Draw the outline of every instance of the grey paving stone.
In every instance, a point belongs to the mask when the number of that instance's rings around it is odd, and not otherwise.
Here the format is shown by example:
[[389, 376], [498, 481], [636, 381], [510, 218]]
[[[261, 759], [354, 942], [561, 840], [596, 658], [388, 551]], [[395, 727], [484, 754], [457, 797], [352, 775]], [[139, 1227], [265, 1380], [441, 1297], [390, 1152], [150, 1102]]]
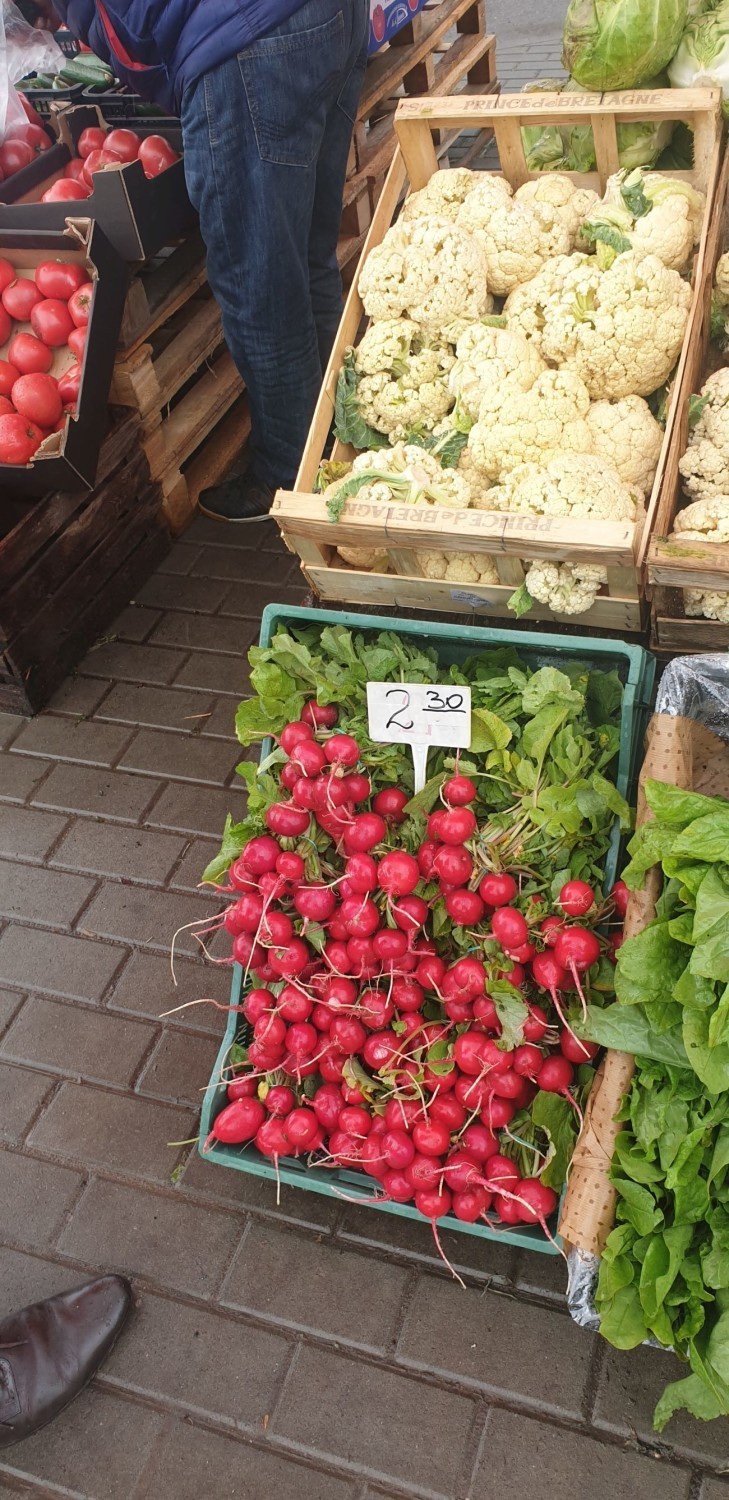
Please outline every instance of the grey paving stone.
[[22, 996], [16, 992], [0, 990], [0, 1036], [6, 1031], [17, 1013], [22, 1003]]
[[[29, 721], [23, 716], [0, 712], [0, 748], [6, 748]], [[226, 587], [223, 592], [228, 592]]]
[[219, 1037], [199, 1037], [180, 1030], [166, 1028], [136, 1087], [138, 1092], [163, 1097], [177, 1103], [190, 1105], [199, 1110], [213, 1070], [219, 1048]]
[[0, 1138], [11, 1143], [19, 1141], [36, 1114], [44, 1098], [48, 1095], [54, 1081], [49, 1075], [36, 1072], [0, 1061]]
[[83, 1181], [83, 1173], [8, 1150], [0, 1150], [0, 1202], [3, 1208], [0, 1230], [3, 1240], [27, 1247], [47, 1247], [52, 1243], [76, 1197]]
[[379, 1350], [387, 1348], [397, 1326], [409, 1274], [405, 1270], [344, 1250], [336, 1245], [283, 1230], [266, 1222], [249, 1226], [221, 1294], [222, 1302], [260, 1314], [280, 1323], [324, 1334], [342, 1342]]
[[140, 643], [146, 640], [161, 617], [161, 611], [157, 609], [146, 608], [136, 602], [132, 602], [116, 618], [112, 623], [109, 629], [109, 635], [116, 636], [121, 640], [136, 643]]
[[176, 783], [166, 787], [145, 820], [146, 825], [208, 836], [221, 836], [227, 814], [234, 813], [236, 817], [243, 817], [242, 794], [240, 790], [201, 788]]
[[0, 801], [24, 803], [39, 784], [52, 763], [28, 757], [13, 756], [12, 752], [1, 752], [0, 757]]
[[257, 556], [263, 551], [285, 552], [278, 527], [274, 521], [270, 518], [243, 526], [223, 525], [213, 519], [200, 514], [196, 519], [187, 536], [198, 545], [221, 546], [227, 548], [237, 548]]
[[68, 822], [66, 817], [25, 807], [8, 805], [0, 807], [0, 853], [26, 859], [41, 860]]
[[79, 670], [86, 676], [101, 677], [152, 684], [169, 684], [184, 661], [185, 652], [144, 644], [110, 643], [90, 652], [84, 659]]
[[242, 1230], [238, 1215], [213, 1211], [190, 1203], [108, 1181], [93, 1181], [59, 1240], [61, 1252], [106, 1270], [115, 1270], [150, 1280], [161, 1286], [209, 1297], [213, 1294]]
[[181, 1193], [194, 1192], [219, 1203], [261, 1213], [289, 1224], [296, 1224], [321, 1230], [329, 1230], [336, 1221], [340, 1207], [337, 1200], [310, 1190], [304, 1190], [282, 1184], [278, 1193], [275, 1182], [246, 1172], [203, 1160], [197, 1151], [192, 1149], [184, 1173], [176, 1188]]
[[239, 654], [226, 656], [210, 652], [193, 652], [186, 663], [179, 671], [175, 679], [176, 685], [199, 689], [214, 693], [227, 694], [241, 699], [250, 692], [247, 675], [247, 652], [251, 641], [241, 637]]
[[73, 719], [60, 715], [42, 714], [29, 722], [13, 744], [12, 753], [45, 756], [49, 758], [102, 767], [111, 767], [118, 759], [130, 736], [130, 731], [121, 727], [88, 719]]
[[[403, 1256], [425, 1269], [444, 1270], [443, 1263], [438, 1254], [430, 1227], [427, 1223], [373, 1208], [347, 1206], [337, 1237], [355, 1247], [359, 1246], [374, 1254], [392, 1253]], [[508, 1246], [460, 1232], [441, 1230], [440, 1236], [444, 1251], [452, 1265], [459, 1271], [486, 1283], [498, 1286], [511, 1284], [514, 1265], [514, 1253]]]
[[30, 1133], [29, 1142], [32, 1148], [76, 1161], [84, 1165], [95, 1165], [159, 1183], [168, 1183], [181, 1152], [178, 1143], [196, 1134], [195, 1117], [191, 1111], [177, 1109], [148, 1099], [100, 1090], [87, 1085], [68, 1082], [63, 1085]]
[[125, 751], [120, 762], [121, 769], [169, 778], [216, 786], [224, 786], [233, 771], [238, 758], [233, 747], [222, 744], [211, 744], [197, 735], [178, 735], [144, 728], [136, 735]]
[[[50, 864], [96, 874], [161, 885], [186, 846], [184, 837], [86, 819], [79, 819], [72, 824], [51, 857]], [[50, 819], [50, 814], [39, 813], [34, 816]]]
[[518, 1252], [515, 1280], [519, 1289], [552, 1300], [563, 1309], [566, 1304], [567, 1275], [565, 1262], [561, 1256], [530, 1252], [525, 1250]]
[[0, 1285], [2, 1289], [3, 1317], [9, 1308], [19, 1309], [31, 1303], [45, 1299], [81, 1285], [86, 1278], [78, 1270], [60, 1265], [55, 1260], [6, 1248], [0, 1248]]
[[354, 1490], [347, 1482], [296, 1463], [286, 1457], [180, 1423], [171, 1430], [146, 1475], [139, 1500], [160, 1500], [168, 1494], [178, 1500], [200, 1500], [201, 1496], [216, 1496], [223, 1500], [285, 1500], [350, 1500]]
[[4, 1056], [48, 1068], [52, 1071], [92, 1080], [120, 1084], [130, 1084], [155, 1036], [155, 1028], [149, 1024], [126, 1017], [116, 1016], [92, 1006], [64, 1003], [31, 995], [4, 1038], [1, 1049]]
[[202, 1412], [246, 1426], [259, 1427], [271, 1407], [292, 1354], [289, 1342], [278, 1334], [146, 1293], [126, 1335], [104, 1366], [104, 1379], [154, 1399], [182, 1404], [186, 1410]]
[[[236, 744], [238, 754], [242, 759], [244, 755], [243, 747], [237, 744], [235, 730], [235, 711], [237, 706], [228, 699], [217, 703], [212, 713], [201, 723], [199, 731], [204, 737], [222, 737]], [[250, 685], [245, 681], [241, 690], [240, 698], [245, 697], [250, 691]]]
[[420, 1279], [398, 1344], [398, 1359], [415, 1369], [437, 1373], [477, 1386], [490, 1394], [526, 1401], [559, 1414], [579, 1418], [595, 1338], [580, 1330], [566, 1314], [520, 1302], [495, 1291], [466, 1290], [440, 1279], [425, 1276]]
[[24, 918], [29, 921], [58, 926], [69, 925], [85, 903], [94, 888], [94, 881], [78, 875], [20, 864], [17, 860], [0, 860], [0, 914], [9, 918]]
[[[290, 554], [279, 545], [274, 551], [264, 552], [247, 548], [232, 548], [222, 545], [204, 547], [200, 556], [193, 565], [191, 571], [194, 576], [224, 579], [235, 581], [249, 580], [276, 586], [285, 583], [296, 565]], [[269, 587], [269, 600], [272, 591]]]
[[174, 576], [183, 576], [189, 573], [190, 569], [201, 553], [201, 546], [190, 545], [184, 541], [178, 541], [169, 553], [158, 565], [158, 572], [164, 574], [170, 574]]
[[136, 777], [119, 771], [105, 770], [68, 764], [57, 764], [47, 779], [32, 798], [33, 805], [116, 819], [123, 822], [137, 823], [154, 799], [161, 784], [149, 778]]
[[49, 701], [48, 710], [54, 713], [63, 713], [85, 717], [92, 715], [111, 686], [110, 682], [87, 677], [71, 676], [58, 690]]
[[729, 1463], [729, 1432], [725, 1421], [699, 1422], [684, 1413], [674, 1416], [660, 1436], [654, 1433], [652, 1423], [653, 1409], [668, 1382], [682, 1378], [687, 1371], [667, 1352], [640, 1347], [625, 1354], [607, 1347], [593, 1418], [593, 1425], [624, 1437], [637, 1435], [648, 1443], [659, 1442], [680, 1455], [709, 1467], [726, 1467]]
[[[329, 1352], [304, 1346], [288, 1381], [285, 1399], [268, 1430], [322, 1456], [331, 1455], [367, 1474], [420, 1487], [430, 1494], [452, 1498], [459, 1481], [475, 1410], [472, 1400], [379, 1368], [363, 1365]], [[353, 1420], [342, 1419], [351, 1412]]]
[[93, 1500], [129, 1500], [163, 1426], [163, 1417], [143, 1407], [136, 1406], [103, 1392], [91, 1390], [83, 1393], [49, 1427], [3, 1454], [0, 1471], [50, 1483], [54, 1486], [53, 1493], [86, 1497]]
[[184, 649], [233, 654], [238, 658], [242, 652], [242, 642], [249, 634], [233, 619], [205, 614], [194, 614], [184, 611], [169, 610], [163, 617], [155, 629], [151, 638], [153, 644], [179, 647]]
[[307, 584], [297, 572], [289, 583], [272, 584], [245, 581], [235, 586], [221, 608], [218, 618], [222, 621], [226, 615], [242, 621], [260, 621], [263, 610], [270, 601], [273, 592], [277, 604], [302, 605], [307, 591]]
[[187, 576], [183, 579], [158, 572], [137, 593], [137, 602], [163, 610], [180, 610], [213, 615], [229, 590], [227, 581]]
[[470, 1493], [470, 1500], [524, 1500], [524, 1496], [535, 1493], [564, 1500], [583, 1500], [587, 1492], [591, 1500], [668, 1500], [688, 1500], [690, 1477], [688, 1471], [623, 1449], [619, 1446], [600, 1444], [581, 1434], [551, 1427], [514, 1413], [492, 1410], [488, 1418], [481, 1462]]
[[[103, 885], [83, 916], [83, 930], [91, 935], [117, 939], [169, 953], [174, 933], [183, 924], [200, 921], [216, 914], [207, 893], [195, 896], [108, 883]], [[182, 931], [175, 940], [175, 952], [195, 954], [200, 950], [190, 931]]]
[[97, 717], [127, 723], [135, 727], [147, 725], [189, 734], [200, 722], [197, 716], [210, 710], [214, 700], [211, 694], [149, 686], [145, 684], [119, 683], [114, 685], [101, 706]]
[[729, 1483], [720, 1481], [715, 1479], [706, 1479], [701, 1489], [699, 1500], [726, 1500], [729, 1495]]
[[77, 999], [96, 1000], [101, 996], [123, 958], [123, 951], [82, 938], [56, 934], [35, 930], [31, 933], [18, 925], [8, 927], [0, 936], [0, 983]]
[[[174, 1007], [187, 1006], [187, 1002], [209, 997], [224, 1005], [229, 1002], [231, 975], [227, 968], [213, 966], [202, 961], [192, 962], [181, 959], [175, 963], [177, 986], [172, 983], [169, 958], [137, 949], [132, 955], [115, 984], [108, 1004], [115, 1009], [158, 1018]], [[182, 1026], [213, 1033], [221, 1039], [226, 1017], [215, 1006], [194, 1004], [166, 1018], [162, 1024], [171, 1027]]]
[[[195, 838], [187, 850], [183, 859], [168, 881], [171, 887], [194, 892], [201, 886], [201, 877], [210, 860], [217, 854], [219, 847], [219, 839]], [[221, 905], [224, 899], [221, 895]]]

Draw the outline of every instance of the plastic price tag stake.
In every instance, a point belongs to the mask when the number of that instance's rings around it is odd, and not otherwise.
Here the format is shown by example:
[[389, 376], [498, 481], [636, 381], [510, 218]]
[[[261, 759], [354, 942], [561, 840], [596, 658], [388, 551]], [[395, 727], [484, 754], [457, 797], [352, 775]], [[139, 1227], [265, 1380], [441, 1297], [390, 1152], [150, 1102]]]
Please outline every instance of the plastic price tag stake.
[[367, 696], [370, 739], [376, 742], [409, 744], [413, 755], [416, 794], [423, 789], [426, 781], [427, 757], [430, 746], [440, 746], [454, 749], [468, 749], [471, 736], [471, 687], [457, 687], [452, 684], [442, 686], [422, 683], [397, 684], [378, 682], [367, 682]]

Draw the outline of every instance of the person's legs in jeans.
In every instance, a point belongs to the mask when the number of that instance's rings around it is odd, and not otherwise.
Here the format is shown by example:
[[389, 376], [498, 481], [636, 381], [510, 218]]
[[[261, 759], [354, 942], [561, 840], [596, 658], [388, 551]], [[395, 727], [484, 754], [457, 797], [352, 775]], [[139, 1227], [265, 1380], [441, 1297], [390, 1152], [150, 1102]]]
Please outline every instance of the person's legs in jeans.
[[[309, 278], [309, 246], [317, 193], [318, 164], [337, 102], [360, 56], [365, 0], [308, 0], [289, 21], [204, 77], [184, 95], [182, 116], [188, 188], [199, 213], [207, 248], [209, 283], [221, 307], [226, 341], [248, 388], [252, 425], [249, 485], [237, 484], [241, 510], [255, 513], [265, 509], [266, 492], [293, 482], [321, 381], [319, 346]], [[235, 515], [235, 492], [227, 495], [222, 511]]]

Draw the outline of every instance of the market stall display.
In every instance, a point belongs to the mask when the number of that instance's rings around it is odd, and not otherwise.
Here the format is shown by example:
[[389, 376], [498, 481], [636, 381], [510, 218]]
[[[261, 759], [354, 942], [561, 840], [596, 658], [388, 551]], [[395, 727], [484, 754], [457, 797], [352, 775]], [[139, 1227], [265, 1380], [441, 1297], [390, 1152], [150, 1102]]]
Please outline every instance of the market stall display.
[[[642, 567], [674, 421], [675, 386], [662, 392], [686, 343], [690, 314], [703, 296], [711, 212], [721, 158], [718, 90], [682, 95], [681, 111], [694, 127], [696, 162], [691, 174], [659, 181], [616, 175], [618, 125], [647, 117], [675, 119], [678, 96], [661, 90], [640, 98], [612, 96], [607, 103], [557, 102], [567, 119], [600, 121], [598, 175], [536, 180], [525, 164], [520, 127], [556, 118], [554, 96], [402, 102], [396, 119], [401, 145], [365, 246], [358, 283], [349, 298], [294, 491], [277, 497], [272, 508], [288, 546], [301, 557], [306, 578], [322, 598], [501, 615], [530, 608], [535, 618], [573, 617], [605, 629], [640, 630]], [[503, 172], [439, 171], [432, 131], [493, 126]], [[341, 440], [328, 463], [321, 463], [332, 416]], [[407, 170], [411, 191], [399, 223], [390, 228]], [[666, 410], [663, 442], [645, 398]], [[363, 340], [357, 343], [363, 312], [372, 319]]]
[[[250, 798], [245, 821], [226, 825], [221, 852], [205, 872], [228, 896], [221, 916], [237, 963], [228, 1028], [207, 1096], [201, 1128], [201, 1150], [214, 1161], [403, 1212], [491, 1235], [517, 1225], [515, 1242], [553, 1250], [553, 1228], [537, 1228], [555, 1209], [580, 1109], [591, 1080], [590, 1048], [576, 1041], [572, 1023], [587, 969], [603, 954], [594, 982], [610, 984], [610, 942], [595, 929], [621, 909], [620, 892], [605, 900], [614, 878], [618, 835], [653, 666], [646, 652], [620, 644], [405, 622], [394, 633], [391, 620], [272, 607], [264, 613], [260, 647], [252, 651], [254, 697], [239, 706], [236, 731], [244, 746], [263, 741], [261, 767], [242, 763]], [[366, 683], [391, 683], [439, 683], [450, 704], [459, 686], [471, 692], [470, 748], [456, 757], [448, 751], [431, 754], [425, 785], [417, 794], [408, 746], [369, 739]]]

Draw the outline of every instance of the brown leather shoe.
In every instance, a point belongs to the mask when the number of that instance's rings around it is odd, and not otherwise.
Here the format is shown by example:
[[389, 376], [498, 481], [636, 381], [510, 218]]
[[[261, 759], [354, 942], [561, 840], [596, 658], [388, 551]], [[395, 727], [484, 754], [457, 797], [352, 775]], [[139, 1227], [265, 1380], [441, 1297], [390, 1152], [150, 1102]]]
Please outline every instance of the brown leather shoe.
[[132, 1307], [132, 1287], [125, 1278], [109, 1274], [76, 1289], [22, 1309], [0, 1322], [0, 1450], [24, 1439], [55, 1418], [87, 1384], [113, 1346]]

